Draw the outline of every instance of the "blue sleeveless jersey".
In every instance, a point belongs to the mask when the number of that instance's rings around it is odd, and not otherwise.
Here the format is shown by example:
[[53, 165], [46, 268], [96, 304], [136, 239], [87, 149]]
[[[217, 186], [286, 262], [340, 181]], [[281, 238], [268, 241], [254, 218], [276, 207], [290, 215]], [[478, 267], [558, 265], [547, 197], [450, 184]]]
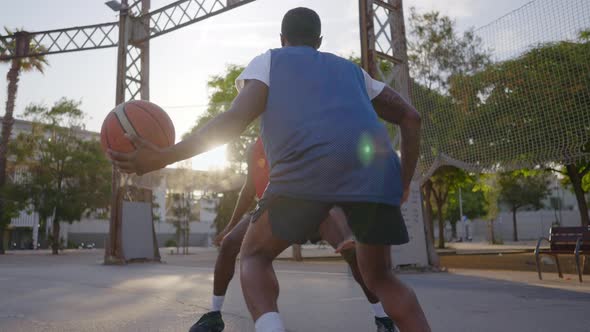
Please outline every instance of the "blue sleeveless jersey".
[[261, 130], [265, 151], [270, 167], [270, 180], [265, 195], [279, 195], [296, 198], [330, 202], [372, 202], [399, 205], [402, 193], [400, 164], [398, 157], [393, 149], [385, 126], [380, 122], [367, 93], [363, 74], [360, 68], [352, 62], [332, 54], [320, 52], [310, 47], [286, 47], [272, 51], [268, 100], [261, 122]]

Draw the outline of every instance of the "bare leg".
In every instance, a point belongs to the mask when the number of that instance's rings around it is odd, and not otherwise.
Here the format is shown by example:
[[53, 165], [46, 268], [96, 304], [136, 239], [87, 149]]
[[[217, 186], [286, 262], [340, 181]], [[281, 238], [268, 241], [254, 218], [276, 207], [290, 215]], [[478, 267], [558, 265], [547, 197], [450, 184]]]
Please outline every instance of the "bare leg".
[[367, 286], [364, 281], [360, 270], [358, 264], [356, 254], [356, 249], [350, 249], [345, 251], [341, 254], [350, 267], [353, 277], [359, 285], [363, 291], [368, 301], [372, 304], [378, 303], [379, 299]]
[[230, 282], [234, 276], [236, 259], [247, 230], [250, 223], [250, 216], [247, 214], [223, 240], [221, 245], [219, 254], [216, 261], [214, 275], [213, 290], [213, 294], [217, 296], [224, 296], [226, 293]]
[[345, 213], [340, 207], [334, 206], [329, 212], [329, 217], [320, 224], [320, 234], [322, 234], [322, 238], [330, 244], [334, 248], [336, 253], [341, 253], [349, 249], [353, 249], [355, 246], [355, 241], [348, 225]]
[[431, 332], [430, 328], [424, 313], [413, 290], [408, 287], [399, 280], [392, 271], [390, 253], [390, 246], [382, 245], [372, 245], [357, 243], [357, 249], [358, 263], [362, 275], [369, 289], [380, 299], [386, 313], [398, 324], [401, 331], [408, 332]]
[[268, 219], [268, 213], [265, 212], [257, 221], [251, 224], [247, 232], [241, 249], [240, 270], [241, 285], [246, 303], [253, 319], [255, 321], [263, 314], [271, 312], [278, 312], [277, 301], [279, 293], [279, 285], [272, 264], [274, 258], [287, 248], [290, 244], [272, 235], [271, 225]]
[[352, 240], [352, 233], [347, 224], [346, 217], [343, 211], [339, 207], [334, 207], [330, 212], [330, 216], [320, 224], [319, 231], [322, 239], [329, 243], [333, 248], [344, 247], [341, 243], [352, 242], [352, 247], [345, 248], [339, 252], [349, 265], [354, 278], [362, 289], [366, 296], [369, 302], [373, 304], [379, 302], [377, 296], [370, 291], [365, 284], [360, 273], [356, 258], [356, 254], [354, 248], [354, 240]]

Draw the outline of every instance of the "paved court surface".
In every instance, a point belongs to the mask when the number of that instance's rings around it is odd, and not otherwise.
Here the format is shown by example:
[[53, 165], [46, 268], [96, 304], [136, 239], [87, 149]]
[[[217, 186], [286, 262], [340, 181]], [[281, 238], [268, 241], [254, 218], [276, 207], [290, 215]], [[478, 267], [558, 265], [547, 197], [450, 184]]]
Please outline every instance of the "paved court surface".
[[[101, 265], [101, 251], [72, 252], [56, 257], [45, 254], [11, 254], [0, 257], [0, 331], [186, 331], [196, 318], [206, 311], [210, 300], [214, 254], [210, 252], [191, 255], [186, 257], [166, 256], [167, 264], [135, 264], [121, 267]], [[590, 294], [585, 287], [576, 288], [573, 281], [548, 280], [545, 284], [531, 285], [525, 283], [530, 275], [511, 278], [509, 272], [497, 279], [483, 278], [487, 273], [470, 271], [471, 275], [449, 273], [403, 274], [401, 278], [415, 289], [435, 331], [447, 332], [548, 331], [590, 331]], [[299, 263], [284, 261], [276, 264], [281, 285], [280, 305], [289, 331], [374, 331], [370, 310], [360, 290], [347, 272], [345, 265], [339, 261]], [[244, 304], [238, 282], [233, 282], [225, 304], [224, 317], [227, 323], [226, 331], [252, 331], [252, 326]], [[569, 284], [573, 290], [555, 289], [559, 282]]]

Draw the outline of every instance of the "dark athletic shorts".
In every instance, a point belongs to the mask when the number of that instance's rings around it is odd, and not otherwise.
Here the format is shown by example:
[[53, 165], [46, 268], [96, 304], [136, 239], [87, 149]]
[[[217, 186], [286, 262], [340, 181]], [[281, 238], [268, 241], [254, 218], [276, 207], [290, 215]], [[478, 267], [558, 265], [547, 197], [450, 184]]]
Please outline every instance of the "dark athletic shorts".
[[332, 203], [298, 199], [282, 196], [267, 196], [260, 200], [252, 215], [252, 222], [254, 222], [267, 211], [273, 235], [290, 243], [303, 244], [309, 239], [317, 236], [320, 223], [328, 217], [330, 209], [335, 206], [341, 207], [346, 215], [348, 224], [358, 242], [366, 244], [381, 245], [401, 245], [409, 242], [409, 238], [405, 223], [399, 206], [393, 206], [379, 203], [365, 202], [354, 202]]

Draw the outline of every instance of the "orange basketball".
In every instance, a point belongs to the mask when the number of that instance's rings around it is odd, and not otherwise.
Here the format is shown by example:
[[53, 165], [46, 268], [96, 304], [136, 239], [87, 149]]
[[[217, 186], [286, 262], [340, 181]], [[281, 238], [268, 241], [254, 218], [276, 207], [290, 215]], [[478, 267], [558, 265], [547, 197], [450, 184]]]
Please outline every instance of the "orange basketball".
[[164, 148], [173, 145], [175, 141], [175, 130], [172, 121], [164, 110], [158, 106], [150, 102], [141, 100], [135, 100], [117, 105], [107, 116], [104, 121], [101, 130], [101, 144], [104, 151], [110, 149], [114, 151], [126, 153], [134, 151], [135, 148], [131, 141], [124, 136], [126, 134], [132, 134], [145, 139], [159, 147]]

